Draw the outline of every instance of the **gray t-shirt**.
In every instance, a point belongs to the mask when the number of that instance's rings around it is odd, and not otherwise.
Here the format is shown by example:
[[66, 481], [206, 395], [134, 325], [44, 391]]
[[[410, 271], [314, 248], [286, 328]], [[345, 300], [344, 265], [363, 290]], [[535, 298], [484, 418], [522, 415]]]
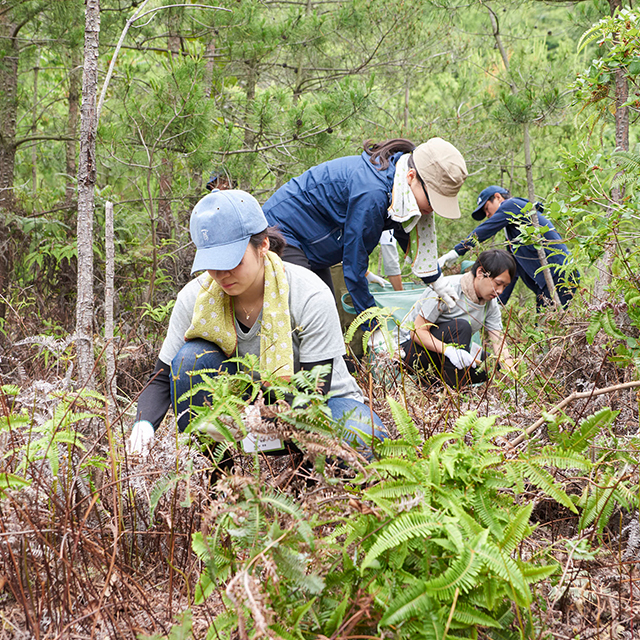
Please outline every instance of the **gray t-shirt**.
[[425, 293], [413, 306], [403, 320], [401, 334], [401, 342], [408, 340], [410, 336], [410, 328], [415, 322], [418, 315], [422, 316], [427, 322], [437, 324], [458, 318], [464, 318], [470, 323], [473, 334], [483, 328], [502, 332], [502, 325], [501, 314], [497, 298], [482, 304], [477, 304], [471, 301], [464, 293], [460, 284], [463, 274], [444, 277], [445, 281], [458, 293], [459, 299], [453, 309], [449, 309], [438, 297], [431, 287], [427, 287]]
[[[289, 284], [289, 302], [294, 360], [294, 369], [298, 372], [301, 363], [309, 363], [333, 359], [331, 390], [334, 396], [351, 398], [363, 402], [363, 394], [347, 369], [343, 356], [345, 349], [337, 308], [331, 291], [314, 273], [302, 267], [284, 262], [286, 276]], [[185, 343], [184, 336], [191, 323], [197, 296], [207, 275], [203, 274], [183, 287], [179, 293], [170, 319], [168, 331], [158, 358], [166, 364], [170, 363]], [[242, 356], [249, 354], [260, 355], [260, 333], [262, 313], [248, 332], [243, 332], [236, 319], [237, 343], [237, 355]]]

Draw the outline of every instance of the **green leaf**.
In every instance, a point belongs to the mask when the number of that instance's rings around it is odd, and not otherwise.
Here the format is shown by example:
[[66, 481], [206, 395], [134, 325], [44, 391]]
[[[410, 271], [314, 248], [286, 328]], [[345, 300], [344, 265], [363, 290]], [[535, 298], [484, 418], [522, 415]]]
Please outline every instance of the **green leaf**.
[[424, 586], [428, 594], [442, 600], [452, 599], [457, 588], [463, 593], [466, 593], [476, 586], [476, 579], [482, 567], [482, 560], [479, 555], [479, 551], [487, 541], [489, 531], [485, 530], [473, 539], [456, 561], [441, 575], [436, 578], [426, 582]]
[[443, 525], [436, 519], [438, 514], [429, 515], [410, 513], [406, 513], [399, 516], [386, 527], [381, 532], [378, 536], [362, 562], [361, 569], [361, 574], [383, 553], [389, 549], [393, 548], [408, 540], [418, 537], [427, 537], [433, 530], [441, 527]]
[[425, 582], [421, 581], [417, 581], [414, 585], [401, 591], [400, 595], [393, 600], [388, 606], [380, 622], [380, 626], [395, 625], [415, 617], [427, 617], [429, 612], [436, 608], [433, 600], [426, 592]]
[[21, 489], [30, 485], [31, 481], [24, 478], [11, 473], [0, 473], [0, 497], [8, 489]]

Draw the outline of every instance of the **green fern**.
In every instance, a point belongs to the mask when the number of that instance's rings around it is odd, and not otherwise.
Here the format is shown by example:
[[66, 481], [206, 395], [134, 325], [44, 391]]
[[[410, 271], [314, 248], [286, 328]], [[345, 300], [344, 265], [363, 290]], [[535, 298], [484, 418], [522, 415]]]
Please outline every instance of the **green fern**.
[[419, 448], [422, 444], [419, 431], [415, 426], [405, 407], [388, 395], [387, 399], [396, 426], [402, 438], [412, 447]]
[[501, 628], [502, 626], [499, 621], [496, 620], [492, 617], [476, 608], [463, 603], [458, 603], [453, 613], [453, 619], [464, 624], [465, 627], [478, 626], [493, 628]]
[[532, 529], [529, 524], [529, 520], [533, 509], [533, 502], [518, 508], [499, 538], [498, 546], [504, 553], [509, 553], [515, 549], [525, 537], [531, 533]]
[[[398, 625], [412, 618], [420, 618], [425, 617], [431, 620], [433, 625], [433, 619], [430, 613], [437, 611], [435, 600], [426, 592], [426, 583], [418, 580], [415, 584], [400, 592], [400, 595], [388, 604], [385, 613], [380, 621], [380, 626]], [[442, 638], [442, 633], [444, 629], [442, 624], [438, 624], [435, 630], [439, 634], [435, 637]]]
[[373, 563], [380, 555], [398, 544], [416, 537], [427, 537], [433, 530], [441, 527], [442, 523], [438, 521], [437, 514], [431, 515], [412, 513], [403, 514], [398, 517], [386, 527], [382, 531], [366, 555], [361, 564], [361, 573]]
[[525, 461], [520, 463], [523, 475], [528, 478], [531, 482], [555, 500], [577, 515], [578, 511], [568, 495], [556, 484], [553, 478], [547, 471], [531, 462]]
[[475, 580], [481, 569], [483, 563], [478, 551], [486, 544], [489, 533], [486, 529], [473, 539], [460, 556], [442, 575], [432, 580], [425, 582], [424, 587], [428, 594], [441, 600], [447, 600], [453, 598], [455, 592], [458, 588], [462, 593], [466, 593], [476, 586]]

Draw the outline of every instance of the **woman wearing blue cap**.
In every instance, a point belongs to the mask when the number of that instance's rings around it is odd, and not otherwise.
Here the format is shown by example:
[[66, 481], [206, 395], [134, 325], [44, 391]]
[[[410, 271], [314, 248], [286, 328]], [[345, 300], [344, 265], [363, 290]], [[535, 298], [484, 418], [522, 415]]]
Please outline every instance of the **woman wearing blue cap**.
[[214, 191], [197, 202], [191, 215], [190, 233], [197, 250], [191, 272], [204, 272], [183, 288], [178, 295], [152, 379], [139, 398], [136, 421], [126, 446], [131, 453], [145, 453], [169, 406], [173, 407], [179, 429], [184, 432], [192, 417], [190, 405], [203, 406], [207, 399], [203, 390], [191, 398], [179, 399], [201, 381], [199, 370], [237, 372], [237, 366], [230, 358], [252, 354], [260, 357], [260, 369], [287, 378], [300, 369], [308, 370], [318, 365], [328, 365], [330, 371], [324, 380], [323, 391], [333, 392], [326, 403], [336, 420], [349, 413], [345, 427], [371, 433], [371, 415], [375, 424], [374, 434], [382, 440], [386, 435], [382, 422], [364, 403], [363, 394], [348, 371], [343, 358], [345, 348], [338, 315], [331, 292], [315, 274], [300, 266], [284, 263], [277, 254], [284, 246], [284, 239], [270, 228], [258, 202], [248, 193], [238, 190]]
[[331, 288], [330, 266], [342, 263], [345, 281], [357, 314], [376, 305], [366, 279], [370, 254], [379, 243], [383, 230], [394, 230], [395, 237], [412, 259], [412, 271], [432, 287], [450, 307], [455, 303], [455, 292], [446, 285], [438, 265], [434, 213], [446, 218], [460, 218], [457, 195], [467, 175], [464, 159], [455, 147], [441, 138], [433, 138], [416, 147], [409, 139], [394, 139], [378, 144], [365, 143], [363, 154], [335, 159], [311, 168], [278, 189], [263, 206], [267, 221], [282, 232], [288, 244], [283, 255], [284, 259], [311, 269]]
[[[530, 202], [525, 199], [512, 197], [508, 191], [500, 186], [493, 185], [483, 189], [477, 200], [476, 207], [472, 214], [473, 219], [480, 221], [487, 219], [476, 227], [465, 240], [459, 243], [450, 251], [442, 256], [438, 261], [441, 268], [449, 267], [470, 249], [490, 238], [504, 228], [508, 249], [513, 255], [517, 264], [517, 274], [499, 297], [502, 304], [506, 304], [518, 279], [521, 278], [526, 286], [536, 295], [536, 304], [539, 308], [552, 299], [545, 280], [537, 250], [533, 244], [520, 244], [521, 227], [532, 224], [529, 213], [522, 211]], [[551, 222], [542, 213], [538, 213], [539, 226], [548, 228], [544, 233], [545, 242], [544, 249], [561, 305], [565, 308], [573, 296], [580, 277], [579, 272], [570, 266], [571, 258], [569, 250]], [[535, 207], [540, 210], [541, 206], [536, 202]]]

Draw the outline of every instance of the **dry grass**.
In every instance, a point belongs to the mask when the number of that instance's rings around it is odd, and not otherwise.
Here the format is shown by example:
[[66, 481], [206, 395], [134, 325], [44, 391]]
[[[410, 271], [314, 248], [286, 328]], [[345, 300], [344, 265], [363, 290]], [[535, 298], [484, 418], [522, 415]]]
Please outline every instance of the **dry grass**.
[[[112, 416], [113, 432], [109, 435], [103, 408], [91, 423], [82, 425], [85, 445], [57, 443], [58, 470], [54, 473], [47, 459], [32, 460], [26, 446], [36, 438], [33, 431], [17, 424], [0, 431], [0, 449], [15, 452], [1, 461], [0, 471], [22, 474], [31, 482], [28, 488], [3, 491], [0, 504], [0, 640], [30, 638], [135, 638], [138, 633], [167, 635], [177, 614], [191, 606], [193, 612], [193, 636], [203, 638], [214, 615], [224, 606], [216, 595], [203, 606], [193, 607], [194, 591], [202, 566], [189, 545], [193, 532], [206, 530], [216, 513], [226, 508], [223, 484], [214, 492], [210, 485], [211, 462], [188, 437], [178, 437], [168, 421], [161, 429], [147, 460], [127, 458], [122, 443], [129, 418]], [[498, 415], [498, 422], [522, 430], [533, 424], [547, 409], [572, 392], [604, 387], [626, 381], [630, 371], [618, 369], [609, 360], [610, 350], [605, 342], [587, 346], [584, 335], [586, 324], [565, 316], [548, 320], [546, 340], [530, 345], [520, 353], [526, 369], [517, 383], [494, 376], [491, 383], [456, 393], [439, 385], [422, 385], [391, 367], [376, 383], [364, 365], [357, 374], [364, 389], [370, 389], [373, 407], [395, 434], [385, 396], [402, 400], [425, 438], [451, 427], [460, 415], [472, 409], [483, 415]], [[551, 551], [564, 571], [559, 585], [549, 580], [538, 585], [535, 613], [541, 624], [541, 636], [560, 638], [632, 638], [639, 635], [637, 568], [640, 551], [640, 527], [637, 515], [617, 511], [599, 541], [592, 529], [579, 533], [574, 515], [533, 492], [524, 498], [535, 501], [534, 519], [538, 527], [521, 552], [525, 557]], [[4, 379], [20, 380], [22, 389], [15, 401], [5, 395], [0, 404], [8, 425], [23, 411], [32, 426], [43, 426], [61, 404], [73, 395], [58, 362], [43, 368], [45, 376], [35, 376], [33, 345], [21, 345], [10, 354]], [[261, 481], [292, 495], [312, 512], [328, 501], [344, 506], [344, 513], [357, 512], [364, 507], [349, 497], [337, 468], [326, 473], [339, 479], [332, 486], [303, 466], [301, 456], [262, 458]], [[605, 405], [620, 411], [614, 430], [622, 439], [638, 432], [638, 401], [635, 389], [583, 399], [569, 405], [564, 412], [577, 422]], [[139, 350], [131, 349], [131, 366], [123, 368], [122, 378], [131, 389], [138, 372], [151, 365], [150, 350], [145, 348], [146, 361]], [[234, 453], [234, 474], [226, 481], [234, 484], [250, 481], [252, 458]], [[576, 547], [584, 537], [599, 551], [592, 557]], [[151, 514], [150, 500], [164, 483], [167, 487]], [[514, 325], [512, 332], [524, 345], [523, 328]], [[547, 435], [543, 426], [532, 436], [544, 442]], [[366, 615], [365, 600], [358, 611]], [[327, 447], [326, 442], [308, 446]], [[554, 335], [553, 326], [563, 328]]]

